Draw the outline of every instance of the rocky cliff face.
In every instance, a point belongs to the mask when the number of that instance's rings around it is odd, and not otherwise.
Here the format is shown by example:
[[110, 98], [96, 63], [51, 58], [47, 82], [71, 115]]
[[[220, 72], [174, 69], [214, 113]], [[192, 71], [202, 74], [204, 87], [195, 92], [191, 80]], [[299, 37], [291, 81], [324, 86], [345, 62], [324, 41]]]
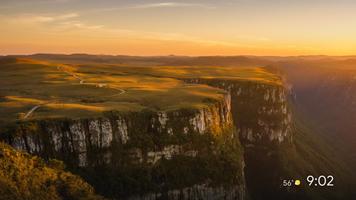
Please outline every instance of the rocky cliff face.
[[232, 115], [242, 143], [247, 147], [264, 144], [270, 146], [277, 146], [282, 143], [289, 143], [292, 141], [291, 128], [292, 117], [287, 99], [288, 97], [288, 92], [283, 85], [267, 84], [251, 81], [226, 80], [208, 79], [187, 79], [186, 82], [190, 83], [205, 84], [223, 89], [230, 93], [232, 101]]
[[[114, 145], [132, 145], [132, 159], [138, 162], [146, 162], [154, 164], [158, 160], [163, 157], [170, 158], [176, 154], [184, 153], [187, 150], [186, 154], [193, 155], [197, 153], [184, 148], [179, 136], [186, 136], [192, 134], [202, 135], [207, 134], [219, 135], [232, 125], [230, 101], [231, 97], [227, 94], [223, 101], [214, 104], [200, 109], [184, 110], [180, 110], [169, 112], [158, 112], [146, 111], [135, 113], [106, 113], [103, 117], [91, 119], [90, 118], [73, 120], [68, 119], [41, 121], [35, 121], [20, 125], [20, 127], [17, 131], [18, 136], [11, 139], [10, 143], [17, 149], [26, 151], [33, 154], [37, 154], [47, 157], [58, 157], [80, 167], [95, 166], [102, 163], [111, 164], [112, 158], [110, 148]], [[152, 137], [152, 142], [145, 144], [135, 144], [139, 134], [145, 137]], [[90, 158], [91, 151], [99, 151], [98, 160]], [[155, 135], [162, 135], [164, 138], [155, 138]], [[165, 143], [161, 143], [160, 139], [166, 139]], [[144, 149], [140, 148], [141, 145]]]
[[[207, 103], [205, 107], [194, 109], [185, 109], [163, 112], [146, 111], [126, 113], [114, 112], [109, 112], [98, 118], [74, 119], [58, 119], [27, 122], [19, 124], [16, 135], [7, 138], [8, 142], [16, 148], [46, 158], [54, 158], [62, 160], [73, 169], [88, 177], [102, 173], [99, 181], [88, 181], [95, 186], [105, 183], [106, 176], [123, 180], [130, 178], [135, 180], [126, 180], [127, 183], [119, 186], [111, 184], [116, 189], [109, 194], [113, 197], [124, 196], [131, 199], [156, 199], [164, 197], [171, 199], [245, 199], [245, 189], [243, 168], [244, 164], [239, 143], [231, 139], [236, 138], [233, 126], [231, 111], [231, 97], [228, 93], [219, 101]], [[225, 178], [219, 177], [227, 166], [231, 177]], [[182, 168], [183, 172], [176, 172], [176, 175], [170, 173], [169, 167]], [[200, 167], [201, 173], [195, 174], [196, 167]], [[104, 193], [107, 188], [97, 187]], [[141, 173], [141, 177], [134, 177], [136, 173]], [[149, 181], [151, 186], [147, 188], [146, 181]], [[172, 176], [183, 176], [187, 177], [170, 177]], [[141, 194], [133, 197], [132, 194]]]
[[244, 149], [245, 174], [246, 182], [251, 198], [261, 199], [270, 198], [274, 198], [281, 193], [280, 186], [282, 178], [288, 176], [287, 170], [284, 164], [283, 152], [289, 152], [293, 149], [292, 118], [292, 114], [288, 102], [289, 91], [283, 85], [277, 84], [271, 84], [255, 81], [226, 80], [210, 79], [187, 79], [186, 82], [191, 83], [205, 84], [223, 89], [229, 92], [232, 98], [231, 108], [233, 119], [235, 125], [242, 145]]

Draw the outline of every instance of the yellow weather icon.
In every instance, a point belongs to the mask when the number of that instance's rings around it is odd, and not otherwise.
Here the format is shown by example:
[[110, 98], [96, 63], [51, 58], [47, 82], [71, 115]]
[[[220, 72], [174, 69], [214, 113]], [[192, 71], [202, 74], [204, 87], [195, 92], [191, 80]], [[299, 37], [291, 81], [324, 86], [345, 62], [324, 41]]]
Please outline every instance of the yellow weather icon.
[[298, 186], [302, 183], [301, 182], [300, 180], [295, 180], [295, 183], [293, 183], [297, 186]]

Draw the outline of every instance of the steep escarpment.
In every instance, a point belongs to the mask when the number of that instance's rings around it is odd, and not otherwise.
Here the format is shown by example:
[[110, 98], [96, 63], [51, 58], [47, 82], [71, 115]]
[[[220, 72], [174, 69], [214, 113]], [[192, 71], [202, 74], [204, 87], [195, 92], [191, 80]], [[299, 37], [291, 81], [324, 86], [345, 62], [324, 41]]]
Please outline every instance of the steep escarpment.
[[[347, 188], [352, 187], [353, 184], [348, 183], [344, 174], [346, 170], [343, 166], [339, 164], [335, 156], [321, 138], [316, 138], [314, 130], [309, 129], [307, 124], [295, 109], [296, 109], [288, 95], [293, 95], [282, 82], [270, 83], [259, 81], [254, 81], [202, 78], [197, 78], [193, 79], [185, 79], [186, 82], [191, 83], [205, 84], [223, 89], [229, 92], [232, 98], [231, 103], [232, 116], [241, 142], [244, 149], [244, 153], [246, 185], [252, 199], [347, 199], [351, 195]], [[338, 184], [331, 190], [326, 191], [321, 189], [310, 189], [306, 184], [299, 187], [282, 187], [283, 180], [303, 179], [311, 174], [331, 174], [338, 178]]]
[[292, 129], [293, 125], [291, 108], [288, 101], [288, 91], [282, 83], [274, 84], [255, 81], [233, 80], [209, 79], [201, 79], [185, 79], [187, 83], [205, 84], [223, 89], [229, 92], [232, 98], [232, 103], [231, 107], [233, 119], [241, 142], [244, 148], [244, 159], [246, 163], [245, 173], [246, 173], [247, 186], [252, 197], [258, 199], [268, 197], [279, 197], [283, 192], [280, 186], [283, 178], [294, 176], [286, 172], [288, 170], [284, 164], [284, 160], [283, 152], [290, 152], [294, 148], [293, 144], [293, 133]]
[[246, 146], [251, 146], [258, 145], [262, 143], [274, 146], [284, 142], [289, 143], [292, 141], [291, 128], [292, 115], [288, 103], [288, 90], [281, 84], [267, 84], [262, 82], [254, 81], [224, 80], [214, 79], [187, 79], [186, 82], [190, 83], [205, 84], [223, 89], [230, 93], [232, 100], [232, 114], [234, 122], [238, 130], [242, 143]]
[[[38, 120], [19, 123], [6, 140], [14, 147], [42, 157], [47, 159], [54, 158], [62, 160], [75, 172], [81, 175], [101, 193], [113, 198], [154, 199], [164, 198], [175, 199], [243, 199], [246, 195], [243, 170], [244, 164], [239, 140], [234, 140], [237, 136], [234, 130], [231, 113], [231, 95], [226, 95], [219, 100], [208, 100], [202, 107], [167, 111], [144, 110], [137, 112], [123, 112], [113, 111], [104, 113], [103, 116], [94, 118]], [[228, 172], [228, 176], [220, 176], [224, 172]]]

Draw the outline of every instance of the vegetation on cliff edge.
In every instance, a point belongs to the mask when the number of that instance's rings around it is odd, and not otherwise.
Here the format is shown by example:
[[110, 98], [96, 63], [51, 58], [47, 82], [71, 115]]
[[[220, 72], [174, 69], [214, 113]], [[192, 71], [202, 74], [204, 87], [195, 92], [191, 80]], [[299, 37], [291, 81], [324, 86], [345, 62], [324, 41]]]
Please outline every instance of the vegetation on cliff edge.
[[3, 143], [0, 143], [0, 200], [20, 200], [24, 199], [39, 200], [49, 200], [47, 199], [56, 200], [102, 200], [103, 198], [95, 194], [93, 188], [79, 177], [68, 172], [64, 171], [64, 167], [62, 162], [55, 160], [51, 160], [47, 163], [43, 160], [41, 158], [17, 151], [13, 149], [9, 146]]

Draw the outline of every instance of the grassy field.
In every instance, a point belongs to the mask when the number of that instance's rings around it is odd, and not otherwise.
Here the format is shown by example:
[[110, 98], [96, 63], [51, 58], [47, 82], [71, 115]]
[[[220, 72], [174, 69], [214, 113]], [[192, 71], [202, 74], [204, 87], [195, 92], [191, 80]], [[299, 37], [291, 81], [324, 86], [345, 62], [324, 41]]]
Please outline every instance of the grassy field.
[[[32, 119], [66, 117], [75, 118], [98, 115], [105, 111], [115, 110], [120, 111], [138, 111], [144, 109], [148, 109], [162, 111], [183, 108], [198, 108], [223, 97], [224, 91], [204, 85], [188, 84], [179, 79], [188, 78], [199, 78], [230, 79], [242, 81], [259, 81], [269, 84], [280, 84], [279, 78], [260, 67], [218, 67], [208, 66], [204, 67], [194, 66], [129, 66], [121, 63], [115, 64], [101, 64], [88, 62], [88, 64], [60, 63], [50, 60], [44, 61], [25, 58], [11, 58], [5, 57], [0, 60], [0, 107], [2, 111], [0, 115], [0, 120], [4, 122], [14, 121], [20, 119]], [[30, 109], [35, 109], [29, 115]]]

